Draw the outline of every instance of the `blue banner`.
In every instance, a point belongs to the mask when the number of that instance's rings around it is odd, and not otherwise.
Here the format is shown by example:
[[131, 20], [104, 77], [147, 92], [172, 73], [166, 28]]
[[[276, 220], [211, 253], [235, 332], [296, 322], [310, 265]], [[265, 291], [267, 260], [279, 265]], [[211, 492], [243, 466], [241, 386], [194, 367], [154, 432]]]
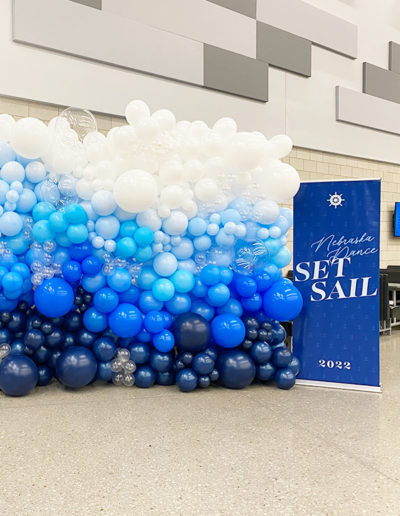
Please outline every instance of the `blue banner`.
[[303, 380], [303, 384], [317, 385], [321, 382], [332, 382], [330, 386], [360, 388], [379, 391], [379, 249], [380, 227], [380, 181], [376, 180], [303, 182], [294, 200], [294, 263], [293, 282], [302, 294], [304, 302], [303, 310], [293, 325], [293, 352], [301, 361], [301, 370], [298, 378]]

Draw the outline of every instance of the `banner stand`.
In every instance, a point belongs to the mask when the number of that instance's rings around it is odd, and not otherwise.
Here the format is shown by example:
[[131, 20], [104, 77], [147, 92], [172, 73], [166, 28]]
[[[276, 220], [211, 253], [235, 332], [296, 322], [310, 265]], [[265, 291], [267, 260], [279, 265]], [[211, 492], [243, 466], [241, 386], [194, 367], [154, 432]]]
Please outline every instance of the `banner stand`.
[[378, 393], [382, 392], [379, 371], [379, 260], [380, 238], [380, 179], [345, 179], [341, 180], [319, 180], [302, 182], [294, 201], [293, 272], [293, 282], [303, 296], [303, 310], [293, 322], [293, 352], [299, 359], [301, 364], [297, 384], [304, 386], [354, 390]]

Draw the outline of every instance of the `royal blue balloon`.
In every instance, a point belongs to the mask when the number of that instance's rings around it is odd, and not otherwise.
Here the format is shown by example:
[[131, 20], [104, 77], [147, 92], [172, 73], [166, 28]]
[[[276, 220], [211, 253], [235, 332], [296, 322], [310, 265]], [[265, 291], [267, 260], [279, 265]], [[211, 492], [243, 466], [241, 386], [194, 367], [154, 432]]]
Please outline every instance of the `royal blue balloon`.
[[65, 315], [72, 308], [74, 301], [74, 294], [72, 289], [66, 281], [60, 278], [53, 278], [51, 279], [47, 279], [35, 289], [34, 300], [36, 307], [43, 315], [50, 317], [57, 317]]
[[222, 347], [227, 348], [232, 348], [238, 346], [244, 340], [246, 331], [243, 322], [236, 316], [232, 314], [227, 313], [216, 316], [211, 324], [211, 329], [212, 335], [216, 343]]
[[206, 297], [208, 290], [207, 286], [199, 279], [196, 279], [194, 287], [192, 291], [192, 294], [197, 297], [201, 298]]
[[34, 362], [29, 357], [22, 355], [11, 355], [3, 359], [0, 364], [0, 388], [6, 395], [15, 396], [23, 396], [29, 393], [36, 385], [38, 381], [38, 370]]
[[250, 356], [246, 353], [240, 350], [228, 350], [230, 351], [225, 351], [218, 356], [216, 367], [219, 373], [219, 378], [223, 386], [233, 389], [241, 389], [251, 384], [255, 378], [256, 372], [256, 367]]
[[206, 301], [198, 300], [192, 303], [191, 311], [203, 317], [208, 321], [211, 321], [215, 314], [215, 311], [213, 307], [209, 305]]
[[130, 353], [130, 359], [137, 364], [143, 364], [147, 362], [150, 356], [150, 348], [146, 343], [136, 342], [128, 346]]
[[141, 310], [145, 313], [152, 311], [158, 311], [162, 310], [163, 306], [163, 302], [156, 299], [153, 294], [151, 290], [146, 290], [141, 293], [139, 299], [139, 306]]
[[123, 338], [132, 337], [138, 334], [142, 327], [142, 315], [139, 309], [134, 305], [126, 303], [121, 303], [109, 316], [109, 320], [108, 320], [110, 329], [118, 336]]
[[152, 386], [155, 382], [157, 377], [156, 372], [149, 366], [145, 365], [138, 368], [134, 374], [136, 386], [140, 388], [148, 388]]
[[267, 363], [257, 365], [256, 370], [256, 378], [261, 381], [268, 381], [273, 379], [276, 372], [276, 368], [269, 362], [265, 362]]
[[175, 339], [173, 334], [168, 330], [165, 329], [160, 332], [154, 336], [153, 340], [153, 344], [156, 349], [161, 352], [167, 352], [173, 349], [175, 343]]
[[217, 311], [218, 314], [229, 313], [231, 313], [240, 318], [243, 313], [243, 308], [241, 302], [236, 299], [230, 298], [226, 304], [218, 308]]
[[165, 306], [168, 311], [173, 314], [176, 315], [182, 314], [190, 311], [191, 307], [191, 298], [186, 294], [180, 294], [176, 293], [173, 298], [166, 302]]
[[99, 312], [106, 313], [112, 312], [119, 304], [120, 300], [118, 294], [113, 290], [107, 287], [105, 287], [98, 290], [94, 295], [93, 300], [95, 307]]
[[261, 295], [257, 292], [250, 297], [243, 297], [241, 298], [241, 302], [243, 309], [249, 312], [255, 312], [261, 309], [262, 305], [262, 299]]
[[70, 255], [72, 260], [75, 260], [81, 262], [87, 257], [91, 255], [92, 251], [92, 247], [90, 243], [86, 242], [85, 243], [73, 245], [71, 247], [69, 250]]
[[217, 283], [216, 285], [209, 287], [206, 299], [209, 304], [214, 307], [219, 307], [225, 305], [228, 301], [230, 297], [230, 290], [225, 284], [221, 283]]
[[97, 333], [103, 331], [107, 326], [107, 317], [104, 313], [100, 312], [93, 307], [84, 312], [83, 320], [84, 326], [91, 332]]
[[296, 379], [296, 377], [293, 371], [289, 368], [284, 368], [286, 369], [278, 369], [275, 374], [274, 379], [275, 382], [278, 387], [278, 388], [282, 389], [287, 390], [293, 387], [295, 383]]
[[165, 372], [169, 371], [172, 367], [173, 363], [173, 357], [171, 353], [167, 353], [155, 351], [151, 353], [150, 360], [149, 364], [154, 371], [159, 372]]
[[203, 352], [195, 355], [193, 359], [192, 366], [193, 370], [200, 375], [207, 375], [211, 373], [215, 366], [215, 362], [209, 354], [205, 352]]
[[179, 371], [176, 376], [176, 384], [182, 392], [190, 392], [197, 388], [198, 380], [198, 376], [191, 368], [186, 368]]
[[152, 340], [152, 334], [150, 334], [145, 328], [141, 328], [143, 329], [136, 335], [136, 339], [138, 342], [145, 343], [150, 343]]
[[94, 293], [105, 286], [106, 284], [106, 278], [101, 272], [94, 276], [83, 276], [82, 281], [82, 285], [85, 290], [90, 293]]
[[128, 290], [127, 290], [123, 292], [119, 293], [119, 299], [121, 303], [125, 303], [136, 304], [139, 298], [140, 292], [140, 291], [135, 285], [131, 285]]
[[86, 257], [82, 262], [82, 265], [81, 265], [83, 273], [89, 276], [94, 276], [100, 272], [102, 267], [102, 264], [98, 258], [94, 256], [88, 256], [90, 257]]
[[298, 289], [287, 279], [281, 279], [273, 284], [263, 295], [263, 310], [266, 315], [274, 320], [283, 321], [289, 321], [298, 316], [302, 309], [303, 305], [302, 297]]
[[149, 311], [151, 312], [147, 313], [144, 319], [144, 328], [151, 333], [157, 333], [161, 332], [164, 328], [164, 317], [160, 312], [156, 311]]
[[165, 311], [164, 311], [159, 312], [163, 315], [164, 319], [164, 327], [165, 329], [169, 329], [171, 326], [173, 322], [173, 317], [170, 313]]
[[81, 346], [71, 346], [64, 351], [57, 360], [56, 367], [56, 375], [59, 381], [68, 387], [75, 388], [80, 388], [90, 383], [95, 377], [97, 370], [97, 360], [90, 350]]
[[97, 359], [102, 362], [106, 362], [113, 359], [116, 351], [116, 346], [114, 342], [110, 338], [106, 337], [98, 337], [93, 344], [93, 351]]
[[62, 273], [64, 277], [68, 282], [73, 283], [79, 280], [80, 280], [81, 276], [82, 276], [82, 272], [80, 264], [78, 261], [71, 260], [66, 262], [62, 265]]
[[236, 274], [233, 280], [233, 284], [236, 290], [240, 296], [245, 297], [252, 297], [257, 291], [257, 284], [255, 280], [250, 276], [242, 274]]
[[200, 279], [202, 283], [208, 286], [211, 286], [217, 284], [220, 280], [220, 276], [221, 278], [219, 267], [214, 265], [207, 265], [201, 270], [200, 275]]

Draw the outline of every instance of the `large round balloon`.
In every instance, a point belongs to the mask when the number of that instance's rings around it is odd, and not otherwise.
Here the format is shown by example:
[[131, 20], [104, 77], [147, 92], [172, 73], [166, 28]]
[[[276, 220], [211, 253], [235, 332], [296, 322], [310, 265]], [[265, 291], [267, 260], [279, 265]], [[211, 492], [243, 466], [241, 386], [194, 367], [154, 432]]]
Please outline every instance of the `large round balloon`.
[[121, 303], [110, 315], [108, 320], [110, 329], [119, 337], [125, 338], [132, 337], [138, 334], [142, 327], [142, 315], [138, 308], [131, 304], [127, 303]]
[[248, 354], [240, 350], [228, 350], [230, 351], [225, 351], [218, 356], [216, 367], [219, 373], [220, 382], [226, 387], [233, 389], [241, 389], [251, 384], [255, 378], [256, 372], [256, 367], [253, 361]]
[[72, 308], [74, 301], [74, 294], [70, 285], [64, 280], [60, 278], [45, 279], [42, 284], [35, 289], [34, 298], [34, 302], [38, 310], [44, 315], [50, 317], [57, 317], [65, 315]]
[[263, 295], [263, 309], [265, 314], [272, 319], [280, 321], [289, 321], [298, 316], [302, 309], [303, 305], [303, 300], [301, 294], [298, 289], [294, 286], [290, 280], [286, 279], [281, 279], [273, 284]]
[[120, 208], [129, 212], [140, 212], [150, 208], [156, 199], [158, 189], [157, 188], [157, 183], [152, 175], [142, 170], [129, 170], [121, 175], [117, 180], [114, 186], [114, 195], [116, 202]]
[[189, 351], [193, 353], [205, 350], [209, 344], [210, 338], [210, 327], [208, 321], [203, 317], [195, 313], [187, 313], [178, 317], [174, 322], [171, 328], [171, 330], [175, 337], [175, 341], [179, 350], [182, 351]]
[[211, 324], [211, 328], [212, 336], [216, 343], [222, 347], [227, 348], [232, 348], [241, 344], [245, 337], [246, 330], [244, 324], [240, 318], [230, 313], [224, 313], [214, 318]]
[[60, 382], [64, 384], [65, 386], [73, 388], [80, 388], [90, 383], [95, 377], [97, 370], [97, 362], [95, 357], [91, 351], [87, 348], [82, 346], [72, 346], [68, 348], [61, 354], [56, 363], [56, 375]]
[[24, 355], [11, 355], [2, 360], [0, 364], [0, 388], [6, 395], [15, 396], [22, 396], [28, 394], [36, 385], [39, 379], [37, 365], [28, 357]]

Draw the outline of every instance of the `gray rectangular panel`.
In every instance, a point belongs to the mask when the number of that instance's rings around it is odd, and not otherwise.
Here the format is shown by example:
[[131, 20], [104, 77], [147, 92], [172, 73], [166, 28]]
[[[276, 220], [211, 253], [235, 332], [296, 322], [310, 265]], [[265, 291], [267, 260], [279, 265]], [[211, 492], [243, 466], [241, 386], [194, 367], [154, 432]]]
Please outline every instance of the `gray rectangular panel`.
[[205, 44], [204, 47], [204, 84], [206, 87], [266, 102], [268, 99], [268, 64], [257, 60]]
[[311, 47], [312, 45], [310, 41], [290, 33], [263, 23], [257, 21], [257, 59], [264, 61], [272, 65], [307, 77], [311, 76]]
[[388, 100], [393, 102], [400, 103], [400, 75], [394, 72], [376, 66], [369, 63], [363, 62], [363, 92], [368, 94]]
[[400, 74], [400, 45], [392, 41], [390, 42], [389, 43], [389, 69], [394, 72]]
[[400, 107], [398, 104], [342, 87], [336, 86], [336, 120], [395, 134], [400, 134]]
[[85, 5], [91, 7], [99, 9], [103, 8], [102, 7], [102, 0], [71, 0], [71, 1]]
[[213, 3], [217, 4], [223, 7], [233, 10], [249, 17], [256, 18], [256, 4], [257, 0], [207, 0]]

